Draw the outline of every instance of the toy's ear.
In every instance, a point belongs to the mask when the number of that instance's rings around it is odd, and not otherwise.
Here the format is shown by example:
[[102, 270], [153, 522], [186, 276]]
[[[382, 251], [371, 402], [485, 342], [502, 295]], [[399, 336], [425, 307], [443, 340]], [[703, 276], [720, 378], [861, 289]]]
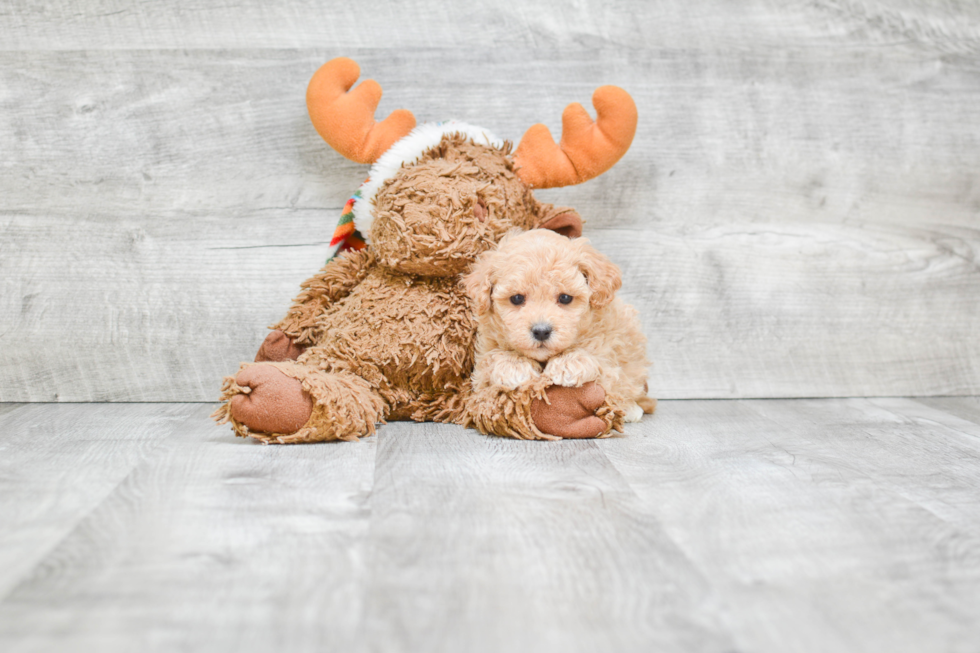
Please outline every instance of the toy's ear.
[[495, 251], [487, 251], [480, 255], [473, 265], [470, 271], [462, 280], [465, 291], [472, 301], [477, 316], [482, 316], [490, 310], [492, 304], [491, 297], [493, 289], [493, 260], [495, 256]]
[[562, 207], [551, 207], [546, 211], [542, 220], [539, 224], [538, 228], [548, 229], [556, 232], [569, 238], [577, 238], [582, 235], [583, 225], [583, 221], [581, 217], [574, 209]]
[[591, 292], [590, 305], [597, 309], [607, 306], [613, 299], [622, 284], [620, 269], [606, 257], [590, 245], [587, 239], [582, 238], [573, 242], [579, 253], [578, 262], [579, 268], [585, 276]]

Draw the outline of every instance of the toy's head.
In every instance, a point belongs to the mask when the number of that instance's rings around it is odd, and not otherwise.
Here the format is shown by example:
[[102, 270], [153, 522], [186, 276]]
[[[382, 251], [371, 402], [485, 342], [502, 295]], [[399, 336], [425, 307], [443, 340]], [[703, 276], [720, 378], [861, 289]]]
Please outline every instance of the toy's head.
[[516, 150], [481, 128], [453, 121], [418, 126], [412, 113], [399, 109], [378, 124], [373, 117], [381, 96], [381, 86], [369, 79], [350, 91], [359, 76], [359, 65], [349, 59], [338, 57], [317, 70], [308, 87], [307, 104], [314, 126], [327, 143], [349, 160], [374, 164], [353, 208], [355, 226], [368, 241], [380, 263], [400, 272], [429, 276], [453, 276], [467, 269], [477, 255], [493, 247], [510, 229], [545, 227], [573, 237], [581, 234], [582, 221], [576, 212], [537, 202], [531, 189], [580, 184], [612, 167], [628, 149], [635, 132], [637, 117], [635, 104], [624, 90], [611, 86], [600, 87], [592, 97], [598, 116], [594, 123], [580, 104], [568, 105], [563, 115], [563, 138], [557, 145], [545, 125], [532, 125]]

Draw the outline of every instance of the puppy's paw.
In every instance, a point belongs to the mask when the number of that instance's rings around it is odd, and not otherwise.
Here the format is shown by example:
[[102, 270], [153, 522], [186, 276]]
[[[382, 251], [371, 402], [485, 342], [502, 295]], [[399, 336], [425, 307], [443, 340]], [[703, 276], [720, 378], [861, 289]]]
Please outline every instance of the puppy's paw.
[[525, 358], [507, 355], [498, 357], [495, 361], [490, 373], [490, 379], [492, 384], [503, 387], [509, 390], [514, 390], [540, 375], [538, 368], [533, 362]]
[[631, 423], [640, 422], [644, 414], [643, 408], [636, 403], [632, 403], [626, 410], [624, 416], [624, 422]]
[[598, 362], [590, 355], [576, 349], [548, 360], [544, 374], [555, 385], [567, 387], [578, 387], [585, 383], [597, 380], [601, 374]]

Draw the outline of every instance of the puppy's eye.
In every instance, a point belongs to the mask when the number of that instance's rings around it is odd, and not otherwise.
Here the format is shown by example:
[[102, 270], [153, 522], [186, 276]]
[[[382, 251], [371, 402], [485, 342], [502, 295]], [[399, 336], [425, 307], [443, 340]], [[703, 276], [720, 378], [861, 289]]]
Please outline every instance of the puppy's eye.
[[573, 301], [573, 297], [567, 294], [560, 294], [558, 298], [558, 302], [565, 305], [569, 304]]
[[520, 294], [515, 294], [509, 298], [511, 303], [516, 306], [522, 305], [525, 301], [525, 297]]

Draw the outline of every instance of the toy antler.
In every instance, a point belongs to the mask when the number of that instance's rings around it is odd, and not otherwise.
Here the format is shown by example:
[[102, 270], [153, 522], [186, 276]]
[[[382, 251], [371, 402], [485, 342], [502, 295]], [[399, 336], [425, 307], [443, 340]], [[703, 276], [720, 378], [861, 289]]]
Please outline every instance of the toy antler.
[[635, 134], [637, 122], [637, 111], [635, 103], [627, 92], [615, 86], [602, 86], [593, 93], [593, 104], [597, 113], [597, 121], [593, 121], [581, 104], [573, 103], [566, 107], [562, 117], [563, 129], [560, 144], [555, 144], [548, 127], [538, 123], [527, 130], [514, 155], [515, 166], [519, 177], [532, 188], [548, 188], [578, 184], [598, 176], [613, 166], [627, 151]]
[[365, 80], [355, 90], [349, 91], [359, 77], [360, 71], [358, 64], [349, 58], [341, 57], [327, 62], [312, 77], [307, 90], [307, 102], [309, 114], [317, 131], [328, 144], [345, 157], [360, 163], [373, 163], [393, 144], [411, 131], [417, 123], [412, 113], [403, 109], [396, 110], [380, 123], [375, 122], [374, 115], [382, 94], [381, 86], [373, 80]]

